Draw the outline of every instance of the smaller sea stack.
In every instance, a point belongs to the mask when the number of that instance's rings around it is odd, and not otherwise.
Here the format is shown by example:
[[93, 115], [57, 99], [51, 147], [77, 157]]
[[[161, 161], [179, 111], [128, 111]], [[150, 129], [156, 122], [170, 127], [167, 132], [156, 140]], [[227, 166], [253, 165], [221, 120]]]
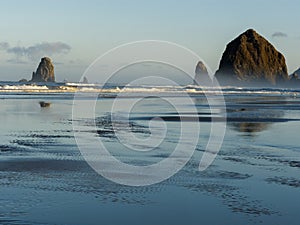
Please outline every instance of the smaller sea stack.
[[212, 82], [212, 81], [209, 76], [208, 71], [206, 67], [202, 61], [199, 61], [196, 66], [195, 73], [194, 84], [196, 85], [207, 86], [211, 86]]

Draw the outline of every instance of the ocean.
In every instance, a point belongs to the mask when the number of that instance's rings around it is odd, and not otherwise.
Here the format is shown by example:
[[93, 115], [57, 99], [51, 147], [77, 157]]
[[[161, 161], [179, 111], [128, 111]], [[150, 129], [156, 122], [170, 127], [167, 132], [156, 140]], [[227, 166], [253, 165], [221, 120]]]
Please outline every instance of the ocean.
[[[110, 85], [103, 88], [98, 84], [60, 83], [50, 85], [0, 82], [0, 224], [158, 224], [170, 225], [195, 224], [281, 224], [298, 225], [300, 218], [298, 206], [300, 197], [300, 89], [253, 88], [225, 87], [218, 89], [195, 86], [125, 86]], [[89, 152], [93, 147], [106, 150], [122, 165], [116, 167], [113, 161], [101, 151]], [[213, 157], [207, 168], [199, 170], [199, 164], [207, 153]], [[145, 174], [143, 168], [165, 162], [170, 162], [152, 172]], [[217, 143], [207, 151], [209, 140], [213, 138], [222, 144], [219, 150]], [[176, 147], [182, 141], [181, 154], [173, 155]], [[125, 164], [139, 169], [133, 173], [126, 170]], [[39, 101], [50, 102], [50, 107], [40, 107]], [[73, 99], [78, 91], [81, 97]], [[213, 123], [217, 127], [212, 134]]]

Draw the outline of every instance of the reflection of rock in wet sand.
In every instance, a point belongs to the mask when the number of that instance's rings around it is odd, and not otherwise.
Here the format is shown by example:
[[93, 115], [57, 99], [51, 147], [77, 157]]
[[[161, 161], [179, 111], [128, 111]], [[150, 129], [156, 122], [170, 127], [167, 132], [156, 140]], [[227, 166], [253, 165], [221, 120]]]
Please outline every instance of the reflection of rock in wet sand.
[[[227, 109], [227, 118], [230, 118], [233, 123], [228, 124], [235, 130], [242, 133], [248, 133], [248, 134], [260, 132], [269, 129], [272, 123], [281, 122], [285, 122], [289, 120], [284, 117], [284, 113], [282, 109], [278, 109], [278, 105], [283, 105], [281, 104], [286, 103], [285, 99], [279, 98], [259, 98], [250, 100], [246, 98], [238, 102], [231, 105]], [[234, 119], [239, 119], [235, 121]]]
[[253, 133], [260, 132], [266, 130], [267, 130], [270, 125], [270, 123], [253, 123], [243, 122], [241, 123], [233, 123], [232, 125], [236, 131], [238, 131], [244, 133]]
[[283, 111], [275, 110], [273, 110], [269, 108], [264, 108], [262, 107], [258, 109], [254, 108], [242, 108], [241, 110], [229, 111], [228, 109], [227, 116], [227, 120], [234, 122], [229, 124], [235, 130], [242, 133], [248, 133], [248, 134], [260, 132], [269, 129], [272, 123], [279, 122], [284, 122], [288, 121], [283, 118], [284, 114]]

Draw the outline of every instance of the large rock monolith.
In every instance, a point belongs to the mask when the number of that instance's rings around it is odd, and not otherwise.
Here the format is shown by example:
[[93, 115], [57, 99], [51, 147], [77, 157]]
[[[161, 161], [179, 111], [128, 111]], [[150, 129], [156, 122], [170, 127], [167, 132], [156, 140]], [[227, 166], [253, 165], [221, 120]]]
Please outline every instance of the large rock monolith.
[[239, 84], [243, 85], [252, 84], [264, 84], [279, 85], [286, 82], [289, 79], [287, 69], [285, 58], [281, 53], [277, 51], [273, 45], [253, 29], [249, 29], [228, 44], [220, 62], [218, 71], [216, 73], [216, 77], [222, 84]]

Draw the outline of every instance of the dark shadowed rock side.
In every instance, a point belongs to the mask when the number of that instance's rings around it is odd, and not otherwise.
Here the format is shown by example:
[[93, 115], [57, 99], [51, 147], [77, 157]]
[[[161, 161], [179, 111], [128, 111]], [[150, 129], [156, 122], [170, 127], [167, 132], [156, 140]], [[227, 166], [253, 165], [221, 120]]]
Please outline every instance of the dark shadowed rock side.
[[275, 49], [273, 45], [260, 35], [254, 29], [249, 29], [228, 44], [220, 62], [219, 68], [216, 73], [216, 77], [220, 83], [229, 85], [236, 84], [244, 86], [253, 85], [278, 85], [285, 84], [289, 79], [285, 59], [283, 55]]
[[36, 71], [37, 72], [33, 72], [31, 81], [34, 82], [55, 82], [54, 69], [54, 67], [50, 58], [46, 57], [42, 58]]
[[199, 61], [196, 66], [195, 73], [194, 83], [195, 85], [210, 86], [210, 85], [212, 82], [210, 78], [206, 67], [202, 61]]

